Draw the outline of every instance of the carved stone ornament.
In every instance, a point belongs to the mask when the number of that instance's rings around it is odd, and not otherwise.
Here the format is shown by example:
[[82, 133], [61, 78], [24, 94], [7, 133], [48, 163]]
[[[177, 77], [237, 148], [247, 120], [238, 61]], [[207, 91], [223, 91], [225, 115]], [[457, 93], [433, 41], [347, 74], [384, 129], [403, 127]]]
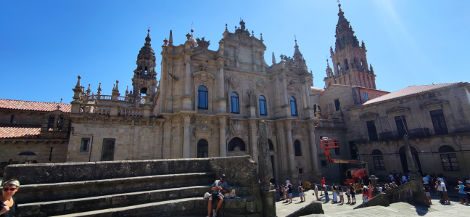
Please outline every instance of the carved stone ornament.
[[361, 120], [362, 119], [364, 120], [367, 119], [374, 119], [378, 118], [379, 114], [374, 112], [366, 112], [364, 113], [359, 116]]
[[215, 75], [213, 73], [205, 71], [196, 71], [198, 72], [194, 72], [193, 75], [194, 78], [200, 81], [205, 82], [211, 81], [215, 79]]
[[238, 89], [240, 85], [240, 80], [234, 77], [228, 77], [227, 80], [229, 84], [232, 89]]

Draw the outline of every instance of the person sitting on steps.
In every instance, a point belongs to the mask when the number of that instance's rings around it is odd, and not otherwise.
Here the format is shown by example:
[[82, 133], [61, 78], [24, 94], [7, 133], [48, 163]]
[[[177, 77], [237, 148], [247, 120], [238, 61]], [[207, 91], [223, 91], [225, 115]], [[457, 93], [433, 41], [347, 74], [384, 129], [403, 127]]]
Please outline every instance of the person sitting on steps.
[[[208, 198], [208, 217], [213, 217], [217, 216], [218, 213], [222, 206], [224, 198], [224, 194], [229, 192], [229, 187], [226, 181], [225, 180], [225, 174], [222, 174], [218, 180], [215, 180], [211, 187], [211, 193], [209, 197]], [[215, 212], [212, 213], [213, 209], [213, 200], [218, 200], [216, 204]]]

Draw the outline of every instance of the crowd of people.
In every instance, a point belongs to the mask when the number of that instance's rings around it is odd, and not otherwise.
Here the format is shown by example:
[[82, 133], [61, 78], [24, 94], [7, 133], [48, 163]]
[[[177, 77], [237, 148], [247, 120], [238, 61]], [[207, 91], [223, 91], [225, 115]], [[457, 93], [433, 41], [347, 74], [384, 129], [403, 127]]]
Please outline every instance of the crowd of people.
[[[316, 183], [309, 185], [309, 189], [313, 190], [313, 195], [317, 201], [321, 201], [325, 203], [329, 202], [340, 205], [347, 204], [352, 205], [356, 204], [356, 193], [361, 195], [364, 204], [377, 195], [395, 189], [411, 180], [408, 174], [388, 174], [388, 178], [373, 185], [369, 178], [365, 177], [356, 183], [347, 184], [338, 184], [332, 183], [331, 185], [327, 184], [325, 177], [322, 177], [320, 183]], [[449, 191], [457, 194], [460, 204], [466, 205], [470, 205], [470, 178], [457, 180], [455, 187], [450, 190], [445, 177], [426, 174], [423, 178], [424, 191], [429, 205], [432, 205], [431, 197], [435, 196], [439, 198], [439, 202], [444, 205], [448, 205], [451, 203], [449, 197]], [[286, 180], [285, 183], [277, 186], [276, 190], [278, 194], [277, 200], [287, 204], [292, 203], [293, 195], [299, 194], [300, 203], [305, 201], [305, 192], [306, 188], [301, 181], [295, 187], [290, 180]]]

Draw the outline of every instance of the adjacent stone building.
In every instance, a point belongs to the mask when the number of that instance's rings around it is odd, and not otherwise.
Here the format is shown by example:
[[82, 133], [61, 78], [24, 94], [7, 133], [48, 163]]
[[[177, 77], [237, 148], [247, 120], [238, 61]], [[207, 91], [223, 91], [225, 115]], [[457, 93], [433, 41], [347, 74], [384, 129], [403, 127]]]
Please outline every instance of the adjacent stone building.
[[[282, 54], [277, 62], [273, 53], [270, 65], [264, 59], [266, 47], [262, 35], [256, 36], [246, 28], [244, 20], [232, 33], [226, 28], [216, 50], [209, 50], [210, 41], [195, 37], [192, 31], [186, 35], [186, 41], [181, 45], [174, 44], [172, 31], [163, 42], [161, 55], [156, 56], [151, 44], [150, 32], [148, 32], [143, 46], [138, 53], [131, 88], [122, 89], [116, 80], [110, 95], [104, 94], [99, 83], [95, 92], [88, 83], [86, 90], [78, 77], [69, 111], [64, 113], [70, 123], [63, 161], [95, 161], [137, 159], [161, 159], [230, 156], [250, 154], [256, 161], [262, 148], [258, 147], [259, 123], [263, 120], [267, 126], [269, 153], [275, 179], [316, 179], [321, 175], [334, 179], [341, 178], [348, 165], [341, 166], [328, 163], [319, 147], [320, 137], [336, 138], [340, 143], [340, 148], [334, 151], [333, 158], [367, 160], [371, 174], [384, 175], [390, 172], [407, 172], [406, 160], [399, 161], [403, 144], [402, 135], [408, 134], [414, 153], [422, 172], [442, 172], [450, 176], [469, 175], [468, 163], [470, 144], [470, 89], [468, 83], [460, 83], [414, 86], [392, 93], [376, 89], [376, 74], [367, 60], [365, 42], [360, 43], [340, 6], [338, 16], [335, 47], [330, 49], [333, 68], [327, 63], [324, 89], [313, 87], [313, 74], [308, 69], [296, 39], [292, 58]], [[156, 67], [159, 61], [162, 69], [157, 73]]]

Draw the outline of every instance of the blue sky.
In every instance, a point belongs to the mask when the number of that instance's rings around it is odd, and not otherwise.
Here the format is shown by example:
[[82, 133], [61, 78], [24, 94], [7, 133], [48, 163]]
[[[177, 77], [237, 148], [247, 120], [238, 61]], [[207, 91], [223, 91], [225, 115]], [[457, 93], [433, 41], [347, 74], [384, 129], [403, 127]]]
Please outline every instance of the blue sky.
[[[314, 74], [314, 86], [323, 87], [323, 79], [330, 46], [334, 46], [334, 35], [338, 9], [336, 0], [272, 0], [260, 1], [250, 0], [225, 1], [207, 0], [192, 1], [174, 0], [170, 1], [78, 0], [43, 0], [39, 1], [1, 0], [0, 8], [0, 98], [46, 101], [59, 101], [62, 97], [65, 102], [70, 102], [73, 94], [72, 89], [76, 81], [76, 76], [80, 73], [84, 85], [91, 83], [93, 91], [101, 81], [104, 94], [110, 94], [114, 81], [119, 80], [120, 90], [124, 92], [126, 84], [130, 86], [137, 53], [143, 44], [147, 28], [151, 28], [152, 44], [157, 54], [157, 62], [161, 61], [160, 54], [162, 42], [172, 28], [175, 44], [184, 43], [186, 33], [193, 27], [196, 37], [204, 37], [211, 42], [210, 48], [215, 50], [227, 23], [231, 32], [239, 23], [240, 17], [245, 20], [247, 28], [256, 34], [263, 33], [264, 41], [267, 48], [265, 55], [266, 63], [271, 64], [271, 52], [275, 52], [278, 61], [280, 54], [293, 55], [295, 34], [309, 68]], [[439, 0], [342, 0], [342, 7], [358, 38], [365, 41], [368, 52], [368, 60], [374, 67], [378, 89], [392, 91], [411, 85], [463, 81], [470, 82], [470, 1], [464, 0], [443, 1]]]

